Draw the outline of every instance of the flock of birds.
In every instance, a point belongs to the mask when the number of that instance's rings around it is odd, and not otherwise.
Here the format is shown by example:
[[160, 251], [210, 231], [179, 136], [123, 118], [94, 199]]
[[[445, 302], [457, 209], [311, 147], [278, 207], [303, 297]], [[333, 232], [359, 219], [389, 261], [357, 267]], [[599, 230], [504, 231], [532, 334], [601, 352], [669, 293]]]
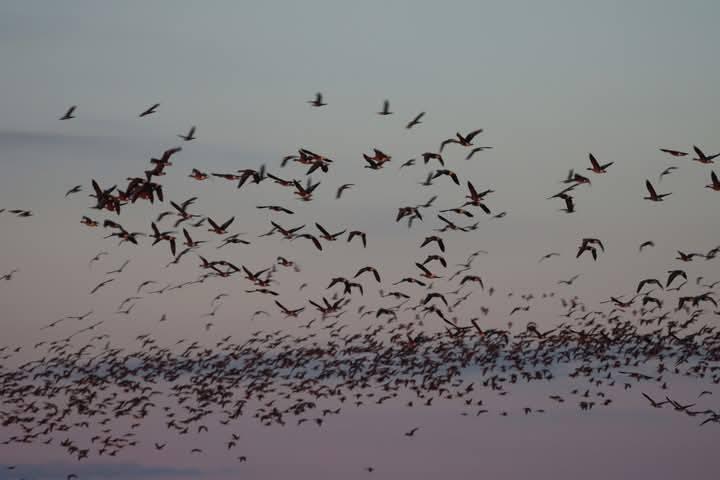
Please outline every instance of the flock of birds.
[[[260, 269], [237, 263], [229, 254], [232, 245], [251, 248], [255, 241], [234, 230], [236, 217], [224, 218], [194, 210], [198, 197], [173, 201], [161, 182], [183, 147], [167, 149], [140, 175], [110, 185], [91, 180], [91, 208], [80, 220], [87, 229], [103, 229], [105, 239], [138, 246], [166, 244], [169, 266], [197, 257], [198, 277], [162, 287], [152, 280], [141, 281], [116, 311], [127, 316], [143, 298], [214, 281], [237, 280], [263, 306], [251, 317], [280, 316], [298, 321], [302, 334], [260, 330], [238, 341], [230, 335], [210, 346], [189, 337], [170, 347], [150, 333], [137, 336], [135, 345], [115, 346], [93, 311], [58, 319], [41, 328], [48, 331], [68, 321], [83, 325], [72, 334], [35, 343], [40, 359], [9, 366], [24, 347], [0, 347], [0, 420], [5, 444], [56, 444], [79, 460], [95, 456], [114, 456], [143, 443], [137, 432], [147, 418], [162, 418], [167, 431], [180, 435], [227, 435], [225, 445], [241, 463], [248, 460], [233, 424], [240, 416], [251, 416], [265, 426], [309, 423], [318, 426], [344, 410], [395, 401], [413, 409], [432, 405], [434, 401], [456, 402], [466, 417], [493, 413], [484, 401], [509, 395], [515, 383], [550, 382], [564, 371], [577, 387], [548, 396], [551, 404], [574, 402], [581, 411], [611, 406], [617, 393], [641, 384], [666, 391], [661, 399], [640, 391], [651, 408], [668, 408], [698, 420], [699, 426], [720, 422], [720, 411], [696, 406], [713, 391], [707, 388], [691, 400], [672, 398], [669, 381], [675, 376], [685, 376], [702, 385], [720, 384], [720, 330], [703, 318], [720, 315], [714, 290], [720, 281], [706, 283], [701, 276], [688, 285], [688, 268], [672, 266], [664, 278], [639, 278], [635, 291], [609, 298], [596, 310], [576, 296], [561, 297], [554, 292], [541, 293], [544, 300], [560, 301], [562, 322], [545, 332], [532, 320], [521, 328], [488, 328], [481, 318], [490, 314], [486, 307], [469, 307], [478, 315], [462, 319], [457, 311], [479, 292], [492, 296], [496, 289], [474, 269], [474, 260], [485, 251], [472, 252], [454, 269], [448, 260], [444, 235], [477, 231], [476, 216], [504, 217], [506, 212], [495, 213], [489, 200], [494, 189], [481, 189], [449, 168], [448, 148], [466, 149], [465, 160], [493, 147], [477, 145], [482, 128], [442, 140], [437, 151], [425, 152], [399, 166], [401, 171], [414, 165], [432, 167], [421, 185], [443, 182], [464, 196], [462, 201], [432, 213], [436, 196], [421, 204], [397, 206], [395, 222], [436, 227], [417, 236], [418, 259], [402, 277], [387, 279], [378, 265], [363, 265], [353, 272], [328, 278], [325, 294], [299, 305], [285, 298], [279, 285], [300, 278], [301, 264], [282, 255]], [[294, 165], [306, 171], [285, 175], [262, 166], [230, 172], [215, 172], [192, 168], [188, 181], [203, 182], [213, 177], [236, 183], [238, 189], [264, 182], [292, 194], [307, 211], [322, 182], [310, 178], [336, 168], [334, 160], [302, 147], [280, 161], [279, 170]], [[309, 248], [322, 252], [332, 243], [344, 241], [356, 256], [372, 241], [366, 232], [353, 228], [334, 229], [317, 221], [312, 225], [288, 221], [300, 213], [290, 204], [256, 204], [271, 215], [266, 232], [258, 232], [258, 238], [275, 236], [292, 243], [294, 252]], [[567, 187], [548, 198], [562, 200], [566, 214], [575, 213], [577, 192], [591, 186], [592, 175], [603, 176], [615, 162], [602, 163], [591, 153], [586, 176], [572, 169], [562, 181]], [[144, 202], [169, 206], [138, 231], [122, 221], [126, 208], [142, 211]], [[367, 170], [386, 170], [393, 157], [377, 148], [362, 154]], [[606, 249], [600, 238], [582, 238], [575, 255], [598, 259]], [[720, 246], [705, 252], [678, 252], [677, 262], [712, 261], [720, 252]], [[93, 295], [110, 288], [127, 265], [127, 260], [88, 292]], [[228, 292], [213, 297], [204, 330], [215, 327], [212, 321]], [[510, 317], [530, 310], [534, 294], [528, 294], [506, 315]], [[665, 201], [671, 192], [659, 193], [648, 178], [646, 200]], [[717, 158], [694, 146], [695, 162], [708, 166]], [[375, 306], [363, 300], [371, 288], [380, 290], [381, 303]], [[338, 200], [356, 185], [344, 182], [331, 195]], [[546, 413], [546, 406], [524, 406], [523, 415]], [[328, 106], [320, 92], [309, 103], [314, 109]], [[179, 136], [184, 143], [197, 139], [195, 126]], [[662, 153], [681, 159], [690, 152], [661, 148]], [[404, 126], [410, 130], [423, 123], [424, 111]], [[711, 171], [709, 189], [720, 192], [718, 177]], [[378, 115], [392, 115], [389, 101], [384, 101]], [[8, 212], [21, 217], [32, 217], [32, 211], [17, 209]], [[73, 120], [78, 109], [74, 105], [60, 119]], [[158, 103], [140, 113], [142, 118], [158, 112]], [[374, 319], [366, 328], [357, 328], [357, 318]], [[559, 251], [541, 255], [540, 263], [561, 255]], [[66, 197], [85, 191], [79, 184], [66, 192]], [[403, 434], [411, 438], [423, 429], [417, 425]], [[11, 281], [18, 268], [1, 275], [0, 280]], [[154, 450], [164, 450], [168, 440], [154, 442]], [[678, 168], [674, 165], [661, 172], [658, 181]], [[639, 246], [639, 251], [656, 246], [648, 240]], [[90, 265], [109, 253], [104, 250], [90, 260]], [[557, 284], [571, 286], [579, 274]], [[188, 453], [199, 455], [205, 452], [198, 446]], [[500, 409], [502, 417], [514, 413]]]

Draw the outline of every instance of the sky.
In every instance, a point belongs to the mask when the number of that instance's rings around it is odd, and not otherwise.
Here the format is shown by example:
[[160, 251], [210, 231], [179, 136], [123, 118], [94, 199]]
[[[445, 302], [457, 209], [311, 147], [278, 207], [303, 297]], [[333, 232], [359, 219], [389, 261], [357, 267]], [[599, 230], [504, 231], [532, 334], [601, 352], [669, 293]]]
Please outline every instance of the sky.
[[[113, 218], [90, 209], [91, 178], [108, 187], [143, 172], [150, 158], [183, 143], [162, 183], [172, 201], [199, 196], [193, 211], [224, 219], [234, 216], [233, 232], [244, 232], [253, 245], [206, 251], [259, 271], [281, 254], [299, 262], [302, 273], [280, 272], [282, 300], [295, 307], [322, 297], [332, 276], [351, 275], [364, 265], [377, 265], [385, 279], [399, 280], [430, 252], [418, 249], [421, 235], [441, 225], [433, 219], [411, 229], [394, 221], [398, 206], [419, 204], [438, 194], [437, 208], [456, 207], [466, 193], [442, 177], [431, 187], [420, 187], [429, 168], [420, 165], [398, 170], [403, 161], [438, 148], [442, 140], [483, 127], [477, 143], [494, 147], [466, 161], [463, 147], [447, 146], [448, 167], [480, 188], [493, 188], [487, 205], [505, 218], [479, 217], [480, 227], [470, 234], [446, 233], [448, 263], [461, 264], [474, 250], [488, 250], [473, 265], [496, 295], [479, 292], [458, 316], [472, 317], [480, 306], [490, 307], [487, 326], [505, 326], [520, 293], [558, 293], [553, 300], [536, 301], [531, 314], [511, 319], [519, 325], [532, 320], [548, 328], [558, 323], [557, 297], [579, 295], [594, 309], [611, 296], [633, 293], [638, 280], [677, 267], [676, 250], [706, 252], [720, 243], [716, 193], [706, 189], [713, 168], [663, 154], [658, 148], [718, 150], [720, 64], [716, 63], [720, 4], [713, 1], [364, 1], [64, 2], [27, 0], [0, 2], [0, 169], [0, 209], [32, 209], [29, 219], [0, 213], [0, 275], [19, 268], [12, 280], [0, 283], [0, 345], [26, 345], [75, 332], [80, 324], [69, 322], [49, 331], [40, 328], [59, 318], [91, 311], [120, 346], [148, 331], [169, 344], [189, 336], [209, 342], [230, 334], [240, 338], [259, 328], [296, 328], [280, 317], [247, 320], [258, 309], [277, 312], [269, 299], [243, 292], [245, 285], [214, 280], [195, 288], [141, 300], [129, 317], [113, 313], [143, 279], [164, 285], [192, 279], [198, 274], [196, 256], [165, 269], [171, 258], [166, 245], [120, 246], [78, 223], [81, 216]], [[289, 436], [247, 424], [252, 461], [240, 469], [219, 459], [184, 459], [180, 449], [159, 459], [147, 454], [86, 466], [85, 479], [113, 474], [115, 478], [269, 478], [292, 472], [299, 478], [361, 478], [366, 457], [372, 457], [378, 478], [464, 478], [483, 471], [495, 478], [601, 478], [630, 476], [711, 478], [719, 465], [710, 448], [719, 436], [717, 429], [698, 429], [693, 421], [644, 408], [643, 400], [629, 393], [624, 404], [582, 417], [569, 408], [544, 417], [465, 422], [454, 410], [439, 408], [420, 418], [390, 407], [345, 415], [320, 433], [295, 428]], [[240, 189], [218, 178], [200, 184], [186, 177], [194, 167], [211, 173], [266, 166], [282, 178], [305, 175], [297, 166], [280, 167], [280, 159], [303, 147], [329, 156], [335, 163], [319, 180], [318, 199], [305, 205], [266, 182]], [[333, 232], [352, 227], [368, 232], [368, 249], [338, 243], [317, 253], [310, 244], [255, 238], [275, 218], [291, 226], [320, 222]], [[549, 200], [570, 168], [588, 174], [588, 152], [613, 165], [589, 187], [578, 187], [575, 215], [561, 213], [562, 201]], [[0, 463], [28, 464], [26, 478], [43, 478], [66, 459], [61, 452], [0, 447]], [[134, 231], [149, 231], [150, 218], [167, 209], [167, 204], [128, 209], [117, 219]], [[365, 170], [362, 155], [377, 147], [393, 156], [389, 173]], [[575, 256], [581, 237], [601, 237], [607, 249], [598, 261]], [[421, 421], [429, 434], [413, 443], [377, 443]], [[131, 262], [111, 287], [91, 297], [88, 292], [128, 258]], [[713, 262], [697, 261], [687, 267], [692, 276], [719, 281]], [[290, 220], [255, 209], [255, 205], [280, 203], [298, 211]], [[228, 292], [208, 333], [202, 328], [214, 294]], [[643, 200], [645, 178], [671, 197], [659, 204]], [[329, 105], [315, 110], [306, 103], [320, 91]], [[177, 136], [196, 124], [198, 140], [184, 143]], [[403, 126], [420, 112], [427, 112], [422, 124], [408, 131]], [[57, 121], [70, 105], [78, 105], [75, 120]], [[336, 201], [333, 192], [342, 182], [356, 184]], [[159, 113], [139, 120], [138, 113], [157, 102]], [[383, 99], [389, 99], [394, 115], [378, 117]], [[657, 246], [639, 256], [638, 245], [651, 238]], [[557, 281], [581, 274], [573, 287], [558, 287]], [[562, 255], [541, 264], [537, 259], [554, 250]], [[659, 181], [660, 172], [671, 165], [681, 168]], [[84, 191], [64, 198], [65, 191], [80, 183]], [[102, 250], [111, 253], [89, 266], [89, 259]], [[170, 325], [155, 324], [162, 314], [168, 314]], [[679, 386], [696, 396], [696, 385]]]

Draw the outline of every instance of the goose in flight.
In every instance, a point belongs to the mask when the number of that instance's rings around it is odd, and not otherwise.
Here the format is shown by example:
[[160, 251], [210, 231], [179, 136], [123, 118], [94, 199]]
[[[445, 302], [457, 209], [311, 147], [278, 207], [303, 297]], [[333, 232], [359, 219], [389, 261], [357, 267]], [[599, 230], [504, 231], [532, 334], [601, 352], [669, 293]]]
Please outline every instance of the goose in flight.
[[646, 187], [649, 193], [649, 196], [643, 198], [645, 199], [657, 202], [663, 201], [663, 199], [672, 193], [657, 194], [653, 186], [648, 179], [646, 182]]
[[66, 120], [76, 118], [73, 114], [75, 111], [77, 107], [76, 105], [72, 105], [66, 112], [63, 116], [58, 119], [62, 120]]
[[675, 166], [672, 166], [668, 167], [661, 172], [658, 178], [659, 181], [661, 181], [663, 177], [673, 172], [673, 171], [678, 169], [679, 168]]
[[432, 242], [436, 242], [438, 246], [442, 252], [445, 252], [445, 246], [443, 241], [441, 237], [435, 236], [430, 236], [425, 238], [421, 245], [421, 248], [427, 245]]
[[282, 310], [286, 317], [286, 318], [291, 317], [297, 317], [301, 312], [305, 310], [305, 306], [297, 309], [289, 309], [279, 302], [280, 301], [275, 300], [275, 304]]
[[439, 276], [433, 273], [420, 263], [417, 262], [415, 263], [416, 267], [420, 269], [422, 273], [419, 275], [421, 276], [428, 279], [439, 279], [443, 276]]
[[193, 172], [187, 176], [196, 180], [201, 181], [205, 180], [208, 178], [208, 174], [199, 170], [193, 167], [192, 171]]
[[586, 168], [595, 173], [599, 174], [606, 173], [607, 168], [611, 166], [615, 162], [610, 162], [601, 166], [592, 153], [589, 153], [589, 159], [591, 163], [591, 167]]
[[212, 227], [207, 231], [213, 232], [217, 234], [222, 235], [227, 233], [227, 229], [233, 221], [234, 221], [235, 217], [231, 217], [231, 218], [221, 225], [219, 225], [209, 217], [206, 218]]
[[185, 135], [181, 134], [177, 136], [185, 141], [190, 141], [195, 139], [198, 138], [194, 136], [196, 130], [196, 126], [192, 126], [187, 134]]
[[720, 191], [720, 181], [714, 171], [712, 171], [711, 174], [711, 180], [712, 184], [706, 185], [706, 188], [709, 188], [715, 191]]
[[65, 197], [66, 197], [72, 194], [82, 191], [82, 186], [80, 185], [76, 185], [70, 189], [65, 193]]
[[389, 100], [384, 100], [382, 108], [382, 110], [376, 113], [380, 114], [378, 115], [383, 115], [383, 116], [392, 114], [395, 113], [388, 110], [390, 109], [390, 105]]
[[413, 127], [422, 123], [420, 120], [422, 119], [426, 112], [421, 112], [415, 117], [406, 125], [406, 129], [410, 129]]
[[446, 140], [442, 142], [439, 150], [441, 153], [445, 146], [451, 143], [455, 143], [465, 147], [469, 147], [473, 145], [472, 142], [475, 136], [476, 136], [484, 131], [484, 129], [478, 129], [468, 133], [464, 136], [458, 132], [456, 132], [456, 138], [451, 138]]
[[665, 153], [667, 153], [674, 157], [680, 157], [688, 155], [688, 153], [686, 152], [670, 149], [660, 148], [659, 150]]
[[444, 168], [444, 160], [441, 154], [439, 153], [430, 152], [426, 152], [422, 154], [422, 159], [423, 157], [424, 164], [428, 164], [429, 160], [433, 159], [438, 160], [438, 161]]
[[560, 254], [556, 252], [550, 252], [550, 253], [543, 255], [540, 259], [538, 263], [540, 263], [547, 259], [549, 259], [553, 257], [554, 256], [560, 256]]
[[358, 236], [361, 240], [364, 248], [367, 246], [366, 233], [361, 231], [355, 230], [354, 230], [350, 232], [349, 233], [347, 241], [348, 243], [352, 241], [354, 237]]
[[337, 190], [336, 195], [336, 199], [340, 199], [344, 191], [354, 186], [354, 184], [342, 184]]
[[646, 241], [642, 243], [641, 243], [639, 247], [639, 252], [642, 252], [644, 248], [649, 247], [654, 247], [655, 245], [656, 244], [652, 241]]
[[328, 104], [323, 102], [323, 94], [319, 92], [317, 92], [314, 100], [310, 100], [306, 103], [308, 103], [313, 107], [321, 107], [326, 105]]
[[492, 149], [494, 147], [486, 146], [479, 146], [481, 147], [476, 147], [471, 150], [466, 157], [465, 160], [469, 160], [473, 157], [475, 153], [482, 152], [486, 150]]
[[144, 117], [151, 114], [156, 113], [157, 109], [160, 105], [159, 103], [156, 103], [142, 112], [139, 116], [140, 117]]
[[321, 238], [327, 241], [335, 241], [335, 240], [346, 232], [346, 229], [343, 230], [339, 232], [332, 234], [329, 233], [323, 226], [316, 222], [315, 225], [318, 230], [322, 233]]
[[712, 155], [708, 155], [703, 152], [699, 147], [693, 145], [693, 149], [698, 156], [697, 158], [693, 158], [693, 160], [703, 164], [709, 164], [714, 163], [714, 159], [720, 156], [720, 153]]

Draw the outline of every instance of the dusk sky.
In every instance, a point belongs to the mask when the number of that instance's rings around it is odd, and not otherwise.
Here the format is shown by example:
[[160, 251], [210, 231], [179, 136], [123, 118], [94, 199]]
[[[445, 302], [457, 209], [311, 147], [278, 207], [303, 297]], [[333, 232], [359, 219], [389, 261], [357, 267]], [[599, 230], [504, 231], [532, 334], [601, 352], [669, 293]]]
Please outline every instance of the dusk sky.
[[[0, 371], [43, 356], [33, 345], [66, 337], [92, 323], [104, 321], [92, 334], [107, 334], [112, 345], [137, 349], [136, 337], [147, 333], [168, 348], [182, 338], [211, 347], [230, 334], [239, 344], [257, 329], [307, 335], [299, 326], [318, 316], [307, 300], [320, 301], [332, 277], [352, 277], [361, 266], [374, 265], [383, 277], [382, 286], [363, 276], [364, 296], [355, 295], [344, 319], [352, 332], [384, 322], [382, 318], [355, 315], [360, 304], [373, 309], [397, 304], [377, 292], [403, 288], [422, 301], [423, 290], [390, 284], [420, 271], [413, 265], [438, 250], [419, 244], [443, 225], [435, 213], [464, 204], [468, 179], [480, 190], [493, 189], [485, 200], [493, 215], [442, 214], [463, 226], [479, 222], [476, 231], [443, 233], [448, 267], [434, 285], [445, 294], [459, 286], [449, 278], [473, 251], [483, 250], [468, 272], [481, 276], [485, 284], [450, 314], [460, 325], [477, 316], [484, 327], [522, 331], [530, 321], [546, 331], [565, 321], [560, 299], [578, 296], [589, 310], [608, 312], [610, 296], [630, 299], [643, 278], [667, 279], [667, 270], [684, 268], [689, 282], [681, 294], [698, 295], [720, 277], [717, 260], [677, 261], [678, 251], [706, 253], [720, 244], [719, 193], [707, 188], [714, 166], [692, 161], [694, 144], [710, 155], [720, 152], [720, 66], [717, 62], [719, 3], [715, 1], [304, 1], [121, 1], [0, 1], [0, 210], [0, 276], [17, 269], [11, 279], [0, 282], [0, 346], [23, 347]], [[181, 437], [164, 431], [163, 419], [150, 417], [137, 435], [149, 445], [164, 438], [169, 444], [161, 453], [142, 446], [117, 455], [77, 461], [55, 445], [0, 445], [0, 479], [52, 479], [76, 472], [80, 479], [335, 479], [493, 478], [498, 479], [716, 478], [720, 463], [715, 451], [720, 428], [671, 410], [651, 408], [641, 394], [676, 397], [712, 410], [720, 391], [708, 381], [668, 377], [669, 392], [655, 386], [613, 387], [613, 406], [581, 413], [575, 401], [557, 405], [547, 397], [576, 387], [560, 373], [552, 383], [517, 385], [506, 397], [480, 393], [491, 414], [463, 416], [458, 402], [437, 402], [432, 408], [409, 410], [398, 402], [346, 410], [323, 424], [265, 428], [251, 417], [238, 419], [239, 453], [229, 455], [219, 435]], [[199, 197], [188, 211], [220, 221], [236, 217], [229, 231], [252, 243], [215, 249], [220, 239], [204, 225], [192, 231], [194, 239], [210, 241], [175, 265], [166, 243], [141, 237], [139, 247], [105, 238], [113, 229], [80, 225], [81, 216], [118, 221], [129, 230], [148, 233], [158, 214], [191, 197]], [[287, 307], [307, 307], [299, 318], [283, 318], [270, 295], [244, 292], [253, 285], [236, 275], [153, 296], [147, 291], [196, 279], [202, 272], [198, 254], [258, 271], [274, 264], [279, 254], [298, 263], [300, 272], [280, 268], [272, 286]], [[165, 202], [128, 204], [120, 215], [94, 210], [91, 181], [120, 188], [152, 166], [148, 161], [174, 146], [182, 146], [162, 177]], [[314, 172], [311, 179], [322, 182], [308, 203], [269, 181], [242, 186], [214, 176], [202, 183], [187, 177], [192, 170], [228, 173], [264, 165], [271, 174], [305, 183], [306, 166], [279, 163], [303, 147], [333, 159], [328, 173]], [[332, 232], [357, 229], [367, 233], [367, 248], [343, 237], [317, 251], [309, 240], [257, 236], [272, 229], [270, 220], [317, 235], [316, 221]], [[445, 175], [428, 187], [419, 185], [438, 164], [423, 165], [422, 153], [437, 152], [442, 141], [478, 129], [474, 145], [493, 147], [464, 160], [469, 150], [453, 143], [443, 149], [446, 166], [460, 177], [459, 188]], [[593, 181], [572, 191], [577, 212], [564, 214], [562, 199], [546, 199], [568, 185], [561, 183], [571, 168]], [[438, 196], [422, 222], [394, 221], [399, 207], [423, 203]], [[605, 249], [594, 262], [588, 254], [575, 258], [582, 238], [601, 237]], [[375, 147], [393, 157], [381, 171], [364, 168]], [[673, 192], [664, 202], [647, 202], [646, 178], [662, 193]], [[603, 175], [589, 172], [588, 153], [611, 165]], [[532, 294], [531, 310], [509, 315], [523, 294]], [[255, 208], [259, 205], [282, 205], [296, 212], [289, 216]], [[428, 316], [419, 329], [442, 331], [443, 323]], [[122, 301], [139, 295], [131, 313], [117, 314]], [[87, 320], [69, 320], [43, 330], [55, 320], [92, 311]], [[719, 318], [710, 305], [702, 322], [715, 326]], [[326, 107], [311, 108], [315, 92], [323, 92]], [[184, 143], [179, 137], [197, 125], [196, 140]], [[116, 280], [93, 295], [88, 292], [110, 276]], [[688, 157], [672, 157], [659, 148], [689, 151]], [[527, 405], [547, 410], [543, 415], [523, 415]], [[71, 343], [80, 348], [93, 335], [79, 334]], [[156, 113], [139, 119], [138, 113], [159, 102]], [[354, 185], [337, 200], [334, 191], [346, 182]], [[408, 130], [404, 126], [422, 111], [422, 123]], [[138, 295], [137, 286], [147, 279], [158, 282]], [[12, 208], [33, 211], [27, 219], [11, 214]], [[76, 119], [58, 121], [72, 104]], [[202, 443], [205, 454], [189, 456], [188, 450]], [[17, 432], [0, 425], [0, 441]], [[378, 116], [386, 98], [393, 115]], [[666, 309], [672, 313], [677, 299], [668, 294]], [[415, 312], [398, 313], [401, 321], [412, 321]], [[640, 244], [651, 239], [655, 246], [638, 253]], [[130, 260], [119, 275], [106, 274]], [[480, 384], [478, 370], [465, 373]], [[579, 274], [571, 286], [557, 284]], [[402, 433], [421, 427], [412, 439]], [[83, 191], [63, 196], [77, 184]], [[659, 180], [661, 171], [679, 167]], [[560, 255], [538, 262], [551, 251]], [[416, 165], [400, 169], [412, 157]], [[318, 343], [328, 334], [318, 329]]]

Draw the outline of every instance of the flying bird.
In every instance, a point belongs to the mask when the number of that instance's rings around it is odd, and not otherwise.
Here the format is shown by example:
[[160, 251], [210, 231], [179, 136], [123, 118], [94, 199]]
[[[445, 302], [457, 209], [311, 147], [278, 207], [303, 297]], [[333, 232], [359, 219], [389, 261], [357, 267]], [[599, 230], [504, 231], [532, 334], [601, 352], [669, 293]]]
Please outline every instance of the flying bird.
[[312, 107], [321, 107], [326, 105], [328, 104], [323, 102], [323, 97], [322, 93], [318, 92], [313, 100], [309, 100], [307, 103], [311, 104]]
[[73, 114], [75, 111], [77, 107], [76, 105], [72, 105], [66, 112], [63, 116], [58, 119], [62, 120], [66, 120], [76, 118]]
[[157, 109], [160, 105], [159, 103], [156, 103], [139, 114], [139, 117], [144, 117], [151, 114], [156, 113]]
[[198, 138], [194, 136], [196, 130], [196, 126], [192, 126], [187, 134], [183, 135], [181, 134], [177, 136], [185, 141], [190, 141], [195, 139]]
[[413, 127], [422, 123], [420, 120], [422, 119], [425, 114], [425, 112], [421, 112], [415, 117], [406, 125], [406, 129], [410, 129]]
[[672, 194], [670, 193], [660, 194], [658, 195], [649, 180], [646, 180], [646, 187], [649, 193], [649, 196], [643, 198], [645, 199], [657, 202], [663, 201], [663, 199]]

